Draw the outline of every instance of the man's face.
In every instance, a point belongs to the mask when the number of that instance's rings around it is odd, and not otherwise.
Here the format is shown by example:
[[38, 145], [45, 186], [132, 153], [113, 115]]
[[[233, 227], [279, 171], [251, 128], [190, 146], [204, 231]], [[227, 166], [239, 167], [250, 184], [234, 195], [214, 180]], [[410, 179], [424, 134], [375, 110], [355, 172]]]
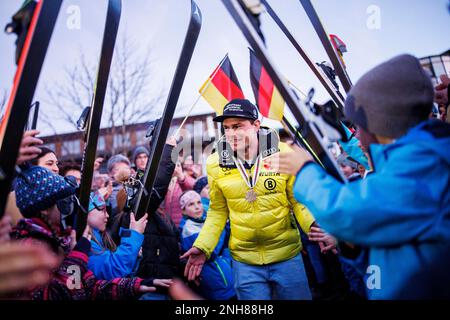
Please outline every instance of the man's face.
[[363, 151], [363, 152], [368, 153], [370, 144], [377, 143], [379, 143], [378, 142], [375, 136], [364, 129], [358, 125], [357, 130], [356, 135], [355, 135], [358, 140], [359, 138], [359, 145]]
[[135, 163], [137, 168], [143, 170], [145, 170], [146, 165], [148, 160], [148, 158], [147, 154], [143, 153], [140, 153], [136, 158]]
[[252, 125], [251, 121], [247, 119], [233, 118], [228, 118], [223, 121], [223, 126], [227, 142], [229, 143], [234, 152], [244, 152], [247, 150], [251, 143], [255, 143], [257, 140], [257, 133], [260, 127], [260, 120], [255, 120]]

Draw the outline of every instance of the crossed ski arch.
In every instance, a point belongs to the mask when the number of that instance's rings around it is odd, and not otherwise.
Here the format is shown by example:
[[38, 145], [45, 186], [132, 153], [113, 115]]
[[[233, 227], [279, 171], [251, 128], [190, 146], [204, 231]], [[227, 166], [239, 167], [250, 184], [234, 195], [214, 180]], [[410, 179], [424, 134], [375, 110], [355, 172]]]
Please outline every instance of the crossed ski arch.
[[[15, 160], [18, 153], [24, 126], [28, 117], [29, 107], [31, 103], [48, 46], [62, 2], [62, 0], [40, 0], [36, 6], [19, 61], [13, 88], [0, 129], [0, 217], [4, 212], [7, 198], [15, 172]], [[108, 0], [108, 8], [95, 88], [87, 122], [82, 167], [82, 179], [79, 189], [80, 210], [77, 215], [76, 223], [77, 233], [80, 237], [86, 225], [87, 213], [91, 184], [102, 111], [111, 64], [120, 21], [121, 9], [121, 0]], [[293, 94], [288, 85], [274, 66], [264, 46], [261, 36], [252, 24], [243, 9], [245, 5], [242, 0], [222, 0], [228, 10], [273, 80], [302, 129], [302, 133], [311, 151], [331, 174], [341, 181], [346, 181], [324, 142], [323, 135], [303, 113], [305, 107]], [[202, 24], [201, 12], [195, 1], [191, 0], [191, 17], [162, 118], [156, 128], [148, 162], [142, 181], [143, 187], [139, 190], [133, 210], [138, 218], [146, 212], [162, 153], [181, 90], [196, 44]], [[352, 84], [313, 7], [309, 0], [299, 0], [303, 6], [325, 48], [346, 92], [350, 90]], [[291, 42], [339, 107], [343, 106], [343, 96], [330, 83], [319, 70], [277, 16], [266, 0], [261, 0], [270, 15]]]

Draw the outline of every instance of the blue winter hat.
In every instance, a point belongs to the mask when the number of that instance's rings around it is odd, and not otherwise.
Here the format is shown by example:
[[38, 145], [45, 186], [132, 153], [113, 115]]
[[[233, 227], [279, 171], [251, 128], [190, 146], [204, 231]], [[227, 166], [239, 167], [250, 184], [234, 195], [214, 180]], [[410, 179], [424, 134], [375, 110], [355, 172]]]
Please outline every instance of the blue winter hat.
[[48, 209], [57, 203], [57, 201], [72, 195], [76, 193], [76, 185], [70, 183], [63, 177], [53, 173], [49, 170], [45, 168], [37, 166], [33, 166], [23, 171], [18, 176], [15, 184], [16, 204], [23, 216], [28, 218], [39, 215], [40, 211]]
[[100, 193], [96, 192], [91, 192], [90, 197], [90, 199], [88, 209], [88, 213], [96, 208], [100, 210], [106, 207], [106, 203], [103, 197]]
[[200, 194], [203, 189], [207, 184], [208, 186], [208, 181], [206, 176], [204, 176], [197, 179], [194, 185], [193, 190]]

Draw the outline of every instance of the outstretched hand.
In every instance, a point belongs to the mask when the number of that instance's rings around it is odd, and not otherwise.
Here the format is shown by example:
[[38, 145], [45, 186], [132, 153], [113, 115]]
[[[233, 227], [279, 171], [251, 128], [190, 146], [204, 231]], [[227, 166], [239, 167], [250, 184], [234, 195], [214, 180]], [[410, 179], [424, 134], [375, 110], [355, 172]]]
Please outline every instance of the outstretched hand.
[[195, 247], [193, 247], [180, 257], [181, 260], [188, 258], [184, 273], [184, 276], [187, 277], [188, 281], [194, 281], [198, 276], [199, 278], [203, 266], [206, 260], [206, 256], [204, 252], [199, 249]]
[[31, 160], [37, 157], [41, 153], [41, 149], [35, 146], [38, 145], [42, 145], [43, 141], [35, 136], [41, 132], [37, 130], [31, 130], [25, 132], [23, 136], [19, 150], [19, 154], [16, 161], [16, 165], [20, 165], [27, 161]]
[[271, 169], [281, 173], [296, 176], [305, 163], [313, 160], [310, 154], [305, 150], [294, 144], [290, 146], [292, 151], [286, 152], [279, 152], [265, 159], [264, 163], [269, 165]]
[[331, 235], [325, 232], [324, 230], [317, 226], [312, 226], [309, 233], [308, 232], [308, 237], [310, 241], [318, 242], [319, 246], [322, 254], [331, 250], [334, 254], [338, 254], [337, 247], [337, 239]]

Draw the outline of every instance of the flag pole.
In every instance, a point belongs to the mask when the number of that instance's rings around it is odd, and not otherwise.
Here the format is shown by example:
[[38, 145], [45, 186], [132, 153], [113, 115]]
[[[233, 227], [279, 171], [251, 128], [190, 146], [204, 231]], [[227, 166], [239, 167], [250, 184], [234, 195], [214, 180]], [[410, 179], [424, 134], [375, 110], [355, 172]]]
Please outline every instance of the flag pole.
[[[174, 136], [176, 138], [190, 115], [192, 113], [193, 109], [200, 99], [201, 98], [201, 94], [199, 94], [197, 98], [193, 104], [192, 105], [186, 116], [184, 118], [182, 122], [175, 133]], [[209, 86], [209, 83], [208, 84]]]
[[302, 94], [304, 98], [307, 98], [307, 95], [301, 90], [293, 83], [289, 80], [287, 80], [288, 84], [289, 84], [300, 93]]
[[211, 76], [208, 79], [206, 83], [202, 86], [201, 91], [198, 96], [194, 103], [192, 105], [190, 109], [175, 133], [174, 136], [176, 138], [180, 132], [182, 128], [192, 112], [194, 107], [199, 101], [203, 94], [209, 86], [212, 80], [220, 69], [222, 65], [225, 61], [226, 57], [228, 57], [228, 53], [227, 53]]

